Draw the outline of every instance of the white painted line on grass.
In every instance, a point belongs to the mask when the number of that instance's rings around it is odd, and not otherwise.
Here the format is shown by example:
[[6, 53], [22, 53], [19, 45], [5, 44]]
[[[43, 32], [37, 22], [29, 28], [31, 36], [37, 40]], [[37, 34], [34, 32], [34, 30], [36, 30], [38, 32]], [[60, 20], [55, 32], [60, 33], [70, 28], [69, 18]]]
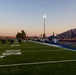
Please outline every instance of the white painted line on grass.
[[16, 46], [21, 46], [19, 45], [11, 45], [11, 47]]
[[48, 52], [59, 51], [67, 51], [65, 50], [35, 50], [33, 51], [21, 51], [24, 52]]
[[76, 58], [75, 60], [66, 60], [54, 61], [48, 61], [42, 62], [38, 62], [26, 63], [14, 64], [1, 65], [0, 66], [1, 67], [8, 67], [11, 66], [9, 67], [16, 66], [22, 66], [31, 65], [35, 65], [46, 64], [50, 64], [57, 63], [61, 63], [72, 62], [76, 62]]

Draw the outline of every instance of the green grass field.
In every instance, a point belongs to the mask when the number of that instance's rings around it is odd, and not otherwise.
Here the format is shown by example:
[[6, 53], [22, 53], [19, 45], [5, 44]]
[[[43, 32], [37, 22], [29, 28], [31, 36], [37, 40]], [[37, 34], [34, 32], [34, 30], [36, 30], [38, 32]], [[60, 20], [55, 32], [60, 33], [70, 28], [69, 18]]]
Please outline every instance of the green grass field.
[[[6, 51], [4, 50], [19, 50], [17, 49], [21, 50], [22, 54], [23, 55], [13, 55], [7, 56], [1, 59], [0, 57], [0, 65], [5, 65], [16, 64], [29, 63], [42, 62], [55, 61], [70, 60], [76, 60], [76, 52], [74, 51], [72, 51], [64, 49], [54, 47], [50, 46], [43, 45], [28, 41], [27, 41], [24, 43], [23, 41], [19, 47], [10, 47], [12, 46], [8, 43], [2, 45], [0, 41], [0, 55], [4, 52]], [[75, 75], [76, 73], [76, 61], [73, 61], [69, 62], [61, 62], [53, 63], [39, 64], [25, 65], [21, 66], [23, 65], [19, 66], [14, 66], [0, 67], [0, 75]]]

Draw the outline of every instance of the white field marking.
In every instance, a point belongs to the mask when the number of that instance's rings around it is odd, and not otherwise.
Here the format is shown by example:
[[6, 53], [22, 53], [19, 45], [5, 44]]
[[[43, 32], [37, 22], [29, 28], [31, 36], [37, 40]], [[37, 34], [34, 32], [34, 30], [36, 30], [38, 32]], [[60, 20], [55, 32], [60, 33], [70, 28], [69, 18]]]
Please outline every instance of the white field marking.
[[16, 46], [21, 46], [19, 45], [11, 45], [11, 47]]
[[6, 50], [4, 51], [8, 53], [11, 52], [18, 52], [22, 50], [17, 50], [19, 49], [15, 50]]
[[55, 51], [67, 51], [65, 50], [35, 50], [33, 51], [21, 51], [24, 52], [49, 52], [52, 51], [50, 52]]
[[15, 66], [22, 66], [31, 65], [35, 65], [46, 64], [50, 64], [57, 63], [61, 63], [72, 62], [76, 62], [76, 58], [75, 60], [66, 60], [54, 61], [48, 61], [42, 62], [38, 62], [26, 63], [14, 64], [1, 65], [0, 66], [1, 67], [7, 67], [12, 66], [10, 67]]
[[4, 58], [6, 56], [0, 55], [0, 58]]
[[63, 49], [69, 50], [72, 51], [76, 51], [76, 50], [65, 48], [62, 47], [58, 45], [56, 45], [44, 43], [32, 41], [29, 42], [39, 43], [37, 44], [39, 44], [51, 46], [56, 47]]
[[[67, 51], [65, 50], [37, 50], [29, 51], [25, 51], [17, 50], [20, 52], [28, 52], [26, 53], [33, 52], [48, 52], [59, 51]], [[6, 50], [5, 49], [6, 53], [12, 52], [11, 51], [11, 50]], [[13, 51], [17, 52], [16, 51], [16, 50], [12, 50]], [[2, 52], [0, 52], [0, 53], [4, 53]], [[9, 52], [7, 52], [7, 51], [8, 51]]]
[[0, 54], [0, 58], [4, 58], [5, 57], [13, 54], [14, 55], [21, 55], [22, 54], [21, 50], [5, 50], [4, 54], [3, 52], [1, 56]]

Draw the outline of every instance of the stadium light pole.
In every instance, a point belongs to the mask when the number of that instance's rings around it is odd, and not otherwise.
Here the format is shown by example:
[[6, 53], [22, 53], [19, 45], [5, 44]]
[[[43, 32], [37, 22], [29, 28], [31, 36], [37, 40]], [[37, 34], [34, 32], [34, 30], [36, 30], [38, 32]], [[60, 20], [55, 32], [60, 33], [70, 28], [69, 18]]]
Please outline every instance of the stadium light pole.
[[43, 36], [45, 39], [45, 23], [46, 15], [43, 16], [44, 22], [44, 32]]

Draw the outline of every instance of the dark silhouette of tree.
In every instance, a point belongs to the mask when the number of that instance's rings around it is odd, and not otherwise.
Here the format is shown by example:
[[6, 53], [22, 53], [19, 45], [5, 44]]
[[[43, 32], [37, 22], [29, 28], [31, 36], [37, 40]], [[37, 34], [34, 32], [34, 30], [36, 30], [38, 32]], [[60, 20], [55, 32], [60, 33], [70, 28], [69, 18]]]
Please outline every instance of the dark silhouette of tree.
[[21, 30], [21, 35], [22, 39], [25, 39], [26, 35], [25, 31], [23, 30]]
[[47, 35], [43, 34], [43, 38], [47, 37], [45, 36]]
[[26, 34], [24, 30], [21, 30], [21, 34], [19, 31], [16, 35], [16, 38], [19, 39], [25, 39], [26, 38]]
[[42, 33], [40, 36], [42, 37]]
[[16, 36], [17, 39], [21, 38], [21, 36], [22, 36], [20, 32], [18, 32]]

